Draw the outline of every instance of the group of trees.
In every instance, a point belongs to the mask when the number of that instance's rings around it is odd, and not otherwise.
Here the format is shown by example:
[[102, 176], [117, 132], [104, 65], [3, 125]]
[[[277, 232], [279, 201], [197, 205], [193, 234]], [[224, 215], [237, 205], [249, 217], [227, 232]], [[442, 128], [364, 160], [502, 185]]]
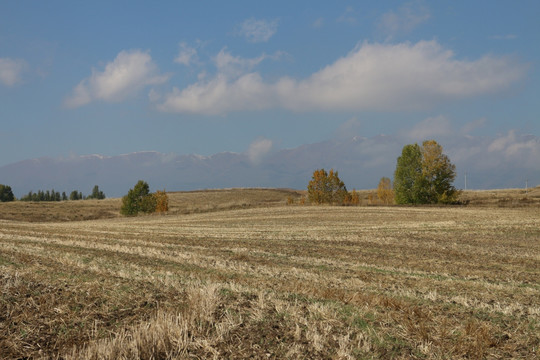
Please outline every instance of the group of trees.
[[459, 192], [452, 184], [456, 176], [455, 165], [451, 163], [447, 155], [443, 154], [443, 148], [434, 140], [426, 140], [420, 147], [417, 143], [404, 146], [401, 156], [397, 160], [396, 169], [394, 175], [394, 184], [395, 200], [397, 204], [423, 204], [452, 203], [456, 202], [459, 195]]
[[101, 200], [106, 198], [104, 192], [99, 190], [99, 186], [95, 185], [90, 195], [86, 196], [83, 195], [81, 191], [74, 190], [69, 194], [69, 198], [65, 192], [60, 193], [54, 190], [55, 189], [45, 191], [41, 190], [35, 193], [31, 191], [20, 199], [22, 201], [33, 201], [37, 202], [48, 201], [60, 201], [75, 200], [94, 199]]
[[[154, 193], [150, 193], [149, 184], [141, 180], [122, 198], [121, 214], [128, 216], [134, 216], [140, 213], [150, 213], [157, 212], [162, 213], [168, 211], [168, 197], [165, 191], [157, 191]], [[79, 191], [75, 190], [71, 192], [69, 198], [65, 192], [60, 193], [53, 189], [44, 191], [40, 190], [35, 193], [31, 191], [20, 199], [20, 201], [29, 201], [42, 202], [49, 201], [84, 200], [95, 199], [100, 200], [106, 198], [104, 192], [100, 190], [98, 185], [95, 185], [90, 195], [85, 196]], [[0, 184], [0, 202], [14, 201], [15, 197], [10, 186]]]
[[[401, 155], [397, 159], [393, 187], [391, 180], [386, 177], [381, 178], [377, 190], [378, 202], [384, 204], [421, 204], [456, 203], [460, 192], [452, 185], [456, 176], [455, 167], [450, 161], [447, 155], [443, 154], [443, 148], [434, 140], [427, 140], [420, 146], [416, 144], [405, 145]], [[359, 203], [359, 197], [355, 190], [349, 194], [344, 183], [339, 179], [338, 172], [332, 169], [328, 173], [323, 169], [314, 170], [312, 178], [308, 185], [308, 200], [315, 204], [354, 205]]]
[[69, 200], [65, 192], [61, 194], [53, 189], [54, 190], [48, 191], [39, 190], [36, 194], [32, 190], [26, 195], [20, 198], [20, 201], [30, 201], [39, 202], [48, 201], [46, 202], [55, 201], [62, 201]]
[[[151, 213], [155, 212], [162, 213], [168, 211], [168, 197], [165, 191], [157, 191], [154, 193], [150, 193], [149, 184], [141, 180], [122, 198], [121, 214], [128, 216], [134, 216], [140, 213]], [[100, 190], [98, 185], [95, 185], [90, 195], [85, 196], [79, 191], [75, 190], [71, 192], [69, 198], [65, 192], [60, 193], [53, 189], [44, 191], [40, 190], [35, 193], [31, 191], [20, 199], [20, 201], [33, 201], [37, 202], [52, 201], [81, 200], [95, 199], [100, 200], [106, 198], [104, 192]], [[14, 201], [15, 197], [10, 186], [0, 184], [0, 202]]]
[[[443, 152], [443, 148], [434, 140], [423, 141], [422, 146], [415, 144], [404, 145], [401, 155], [397, 159], [393, 187], [391, 180], [386, 177], [381, 178], [377, 190], [378, 201], [383, 204], [422, 204], [453, 203], [457, 202], [460, 192], [452, 184], [456, 177], [455, 166]], [[360, 201], [359, 195], [355, 190], [349, 192], [337, 172], [332, 169], [328, 172], [322, 168], [314, 171], [312, 178], [308, 185], [308, 200], [315, 204], [352, 205], [358, 205]], [[122, 199], [121, 213], [127, 216], [133, 216], [142, 213], [164, 212], [168, 211], [168, 197], [165, 191], [150, 193], [148, 184], [141, 180]], [[53, 189], [45, 191], [40, 190], [36, 193], [30, 192], [19, 200], [24, 201], [51, 201], [93, 199], [105, 199], [105, 195], [96, 184], [91, 194], [85, 197], [81, 192], [73, 190], [68, 198], [65, 192], [61, 194]], [[0, 202], [14, 201], [15, 197], [9, 186], [0, 184]]]
[[122, 202], [121, 213], [126, 216], [136, 216], [140, 212], [149, 214], [148, 213], [158, 212], [160, 213], [168, 211], [168, 197], [165, 191], [157, 191], [154, 193], [150, 193], [149, 186], [145, 181], [139, 180], [133, 189], [129, 190], [127, 195], [122, 198]]

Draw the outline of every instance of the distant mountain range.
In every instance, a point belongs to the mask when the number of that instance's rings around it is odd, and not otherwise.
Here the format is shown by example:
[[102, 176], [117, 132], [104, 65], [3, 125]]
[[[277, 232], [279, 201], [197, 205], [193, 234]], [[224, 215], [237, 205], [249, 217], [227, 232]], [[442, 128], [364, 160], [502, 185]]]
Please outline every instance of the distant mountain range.
[[[31, 191], [55, 189], [69, 194], [73, 189], [89, 194], [95, 184], [109, 197], [123, 196], [140, 179], [147, 181], [153, 190], [164, 189], [170, 191], [238, 187], [277, 187], [305, 189], [314, 169], [338, 169], [341, 178], [349, 188], [364, 189], [375, 188], [383, 175], [392, 178], [396, 161], [404, 144], [417, 142], [405, 136], [386, 136], [382, 135], [371, 138], [356, 137], [347, 139], [337, 139], [306, 145], [291, 149], [273, 150], [269, 148], [255, 157], [248, 153], [223, 152], [211, 156], [168, 154], [156, 152], [139, 152], [115, 156], [92, 155], [74, 156], [67, 158], [49, 158], [45, 157], [22, 161], [0, 167], [0, 183], [10, 185], [18, 198]], [[454, 136], [437, 140], [444, 146], [445, 152], [457, 167], [458, 176], [455, 182], [456, 187], [464, 188], [465, 171], [467, 175], [468, 188], [480, 189], [525, 187], [525, 181], [530, 187], [540, 185], [540, 139], [532, 135], [520, 135], [510, 132], [497, 137]]]

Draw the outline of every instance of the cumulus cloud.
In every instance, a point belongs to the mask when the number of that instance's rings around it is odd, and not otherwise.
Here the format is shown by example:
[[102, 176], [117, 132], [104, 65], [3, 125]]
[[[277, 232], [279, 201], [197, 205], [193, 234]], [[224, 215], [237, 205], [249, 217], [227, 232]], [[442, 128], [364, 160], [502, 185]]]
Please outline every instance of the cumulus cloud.
[[138, 50], [131, 51], [121, 51], [113, 61], [108, 63], [103, 71], [93, 69], [91, 76], [82, 80], [73, 90], [71, 94], [63, 101], [66, 107], [74, 108], [82, 106], [96, 100], [101, 100], [109, 102], [118, 102], [123, 100], [146, 86], [164, 83], [168, 80], [169, 76], [160, 74], [149, 53]]
[[[233, 57], [225, 52], [216, 58], [216, 65], [220, 71], [212, 79], [205, 78], [181, 90], [175, 88], [158, 107], [161, 111], [215, 114], [246, 110], [263, 109], [272, 107], [300, 111], [324, 110], [329, 111], [392, 111], [415, 110], [430, 108], [435, 103], [487, 94], [502, 90], [521, 80], [527, 72], [527, 66], [505, 57], [485, 56], [475, 61], [457, 60], [453, 52], [445, 49], [435, 41], [421, 41], [415, 44], [405, 43], [392, 45], [363, 43], [348, 54], [303, 80], [284, 77], [273, 83], [266, 83], [258, 72], [248, 72], [262, 60], [258, 58], [247, 61]], [[232, 68], [239, 70], [231, 73], [224, 70]]]
[[533, 136], [521, 135], [516, 134], [515, 130], [511, 130], [505, 135], [503, 135], [493, 140], [487, 148], [487, 152], [493, 154], [499, 158], [503, 158], [508, 161], [518, 162], [524, 166], [530, 167], [536, 169], [540, 169], [540, 143], [539, 139]]
[[414, 1], [405, 4], [395, 11], [390, 11], [382, 15], [379, 25], [379, 30], [387, 36], [392, 37], [401, 34], [410, 32], [419, 25], [428, 20], [431, 16], [428, 8], [418, 1]]
[[508, 133], [499, 135], [495, 137], [481, 137], [475, 136], [457, 137], [448, 147], [448, 152], [451, 158], [462, 171], [466, 170], [477, 175], [484, 173], [489, 173], [493, 181], [497, 181], [498, 178], [503, 178], [508, 176], [517, 177], [527, 173], [540, 175], [540, 138], [532, 135], [519, 134], [514, 130], [510, 130]]
[[187, 66], [189, 66], [194, 63], [198, 61], [197, 52], [197, 50], [184, 42], [181, 42], [179, 45], [180, 49], [178, 54], [174, 60], [177, 63]]
[[0, 83], [1, 83], [7, 86], [13, 86], [21, 81], [21, 75], [23, 71], [26, 66], [26, 62], [22, 59], [0, 58]]
[[251, 143], [246, 153], [251, 163], [255, 164], [259, 164], [263, 160], [265, 156], [269, 154], [273, 146], [273, 142], [271, 140], [264, 138], [260, 138]]
[[436, 117], [431, 117], [424, 120], [418, 123], [410, 130], [405, 133], [407, 137], [416, 141], [421, 141], [438, 137], [451, 135], [453, 132], [450, 121], [444, 116], [440, 115]]
[[215, 65], [219, 73], [231, 78], [237, 77], [250, 71], [268, 56], [264, 54], [255, 58], [243, 58], [238, 56], [234, 56], [224, 48], [218, 53], [214, 59]]
[[165, 101], [157, 106], [157, 110], [169, 112], [215, 115], [241, 110], [259, 110], [270, 107], [271, 103], [269, 99], [265, 100], [268, 91], [259, 74], [254, 73], [250, 73], [241, 76], [233, 82], [230, 82], [227, 77], [221, 74], [210, 80], [195, 83], [182, 90], [175, 87], [171, 93], [165, 95]]
[[251, 72], [253, 68], [267, 58], [277, 59], [281, 56], [279, 52], [273, 55], [264, 54], [255, 58], [245, 58], [234, 56], [224, 48], [213, 58], [218, 73], [213, 77], [201, 76], [198, 82], [182, 90], [174, 87], [172, 92], [166, 95], [163, 103], [157, 105], [158, 110], [172, 112], [182, 112], [215, 115], [240, 110], [256, 110], [270, 107], [272, 102], [265, 98], [271, 94], [258, 73]]
[[277, 32], [278, 22], [277, 20], [270, 20], [250, 18], [244, 21], [240, 26], [239, 30], [239, 34], [243, 36], [250, 42], [255, 43], [266, 42]]

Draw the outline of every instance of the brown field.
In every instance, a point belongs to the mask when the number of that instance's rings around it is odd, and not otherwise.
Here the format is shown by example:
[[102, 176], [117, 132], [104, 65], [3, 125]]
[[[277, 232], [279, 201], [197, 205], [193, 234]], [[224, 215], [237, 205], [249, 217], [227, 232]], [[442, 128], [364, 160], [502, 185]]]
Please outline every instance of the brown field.
[[272, 359], [384, 359], [538, 358], [540, 350], [540, 210], [530, 192], [530, 202], [500, 203], [486, 192], [475, 197], [481, 206], [453, 207], [365, 207], [285, 206], [288, 196], [299, 198], [303, 194], [286, 190], [247, 190], [172, 193], [170, 215], [126, 218], [118, 217], [119, 200], [66, 202], [58, 204], [0, 204], [0, 224], [0, 358], [126, 359], [216, 359], [239, 358]]
[[[286, 203], [288, 196], [297, 199], [303, 196], [305, 192], [286, 189], [224, 189], [220, 190], [206, 190], [182, 192], [168, 192], [170, 209], [169, 214], [185, 214], [218, 211], [254, 207], [282, 205]], [[111, 199], [52, 202], [20, 202], [0, 203], [0, 220], [10, 220], [36, 222], [53, 222], [91, 220], [120, 217], [121, 198], [116, 198]]]

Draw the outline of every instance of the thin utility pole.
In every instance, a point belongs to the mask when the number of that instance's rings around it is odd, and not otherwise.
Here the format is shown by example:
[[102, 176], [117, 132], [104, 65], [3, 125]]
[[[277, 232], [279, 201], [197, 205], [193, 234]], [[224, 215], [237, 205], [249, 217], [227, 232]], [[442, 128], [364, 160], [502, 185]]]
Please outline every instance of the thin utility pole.
[[465, 192], [467, 189], [467, 172], [465, 172]]
[[527, 178], [525, 182], [526, 184], [526, 196], [528, 193], [528, 180]]

